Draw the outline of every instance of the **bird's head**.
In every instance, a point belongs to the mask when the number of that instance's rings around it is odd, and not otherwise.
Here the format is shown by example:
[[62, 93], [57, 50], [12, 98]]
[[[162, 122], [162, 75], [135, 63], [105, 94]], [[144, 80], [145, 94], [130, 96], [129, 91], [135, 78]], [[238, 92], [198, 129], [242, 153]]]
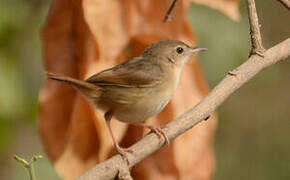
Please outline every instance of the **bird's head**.
[[161, 40], [152, 44], [147, 48], [145, 50], [142, 55], [144, 57], [167, 63], [171, 63], [176, 65], [182, 67], [185, 63], [193, 54], [198, 52], [207, 50], [206, 48], [194, 47], [192, 47], [180, 41], [172, 39], [164, 39], [166, 40]]

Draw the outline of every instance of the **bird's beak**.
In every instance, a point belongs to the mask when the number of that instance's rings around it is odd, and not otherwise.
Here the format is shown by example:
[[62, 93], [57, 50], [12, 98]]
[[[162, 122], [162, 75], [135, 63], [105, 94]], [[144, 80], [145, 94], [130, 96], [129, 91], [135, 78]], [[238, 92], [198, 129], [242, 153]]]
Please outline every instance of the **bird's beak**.
[[196, 47], [191, 47], [191, 52], [194, 53], [202, 51], [207, 51], [207, 49], [206, 48]]

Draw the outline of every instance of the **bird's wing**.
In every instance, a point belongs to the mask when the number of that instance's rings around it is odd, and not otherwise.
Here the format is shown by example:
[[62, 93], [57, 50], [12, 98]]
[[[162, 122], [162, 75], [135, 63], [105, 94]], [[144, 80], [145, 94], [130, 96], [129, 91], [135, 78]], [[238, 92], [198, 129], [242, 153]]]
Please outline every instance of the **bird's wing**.
[[161, 82], [161, 77], [162, 69], [157, 65], [144, 58], [139, 57], [130, 60], [122, 64], [118, 65], [114, 67], [100, 72], [90, 77], [85, 81], [92, 83], [99, 86], [115, 86], [131, 88], [140, 88], [153, 87]]

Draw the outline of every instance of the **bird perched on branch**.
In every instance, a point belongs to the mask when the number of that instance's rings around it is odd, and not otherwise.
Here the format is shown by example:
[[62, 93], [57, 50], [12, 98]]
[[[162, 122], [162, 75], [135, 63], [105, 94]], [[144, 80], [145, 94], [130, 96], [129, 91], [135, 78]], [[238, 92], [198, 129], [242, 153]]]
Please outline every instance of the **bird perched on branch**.
[[143, 121], [157, 114], [164, 109], [171, 99], [177, 87], [179, 81], [182, 68], [191, 55], [197, 52], [207, 50], [204, 48], [192, 47], [180, 41], [171, 39], [165, 39], [152, 44], [139, 56], [131, 59], [123, 63], [102, 71], [93, 75], [84, 81], [58, 75], [51, 73], [47, 73], [47, 78], [65, 83], [70, 85], [78, 90], [94, 104], [96, 108], [104, 111], [104, 116], [114, 144], [115, 150], [129, 163], [127, 152], [132, 150], [120, 147], [113, 134], [110, 122], [113, 117], [120, 121], [149, 128], [160, 137], [164, 137], [166, 143], [169, 144], [169, 140], [161, 128], [145, 124]]

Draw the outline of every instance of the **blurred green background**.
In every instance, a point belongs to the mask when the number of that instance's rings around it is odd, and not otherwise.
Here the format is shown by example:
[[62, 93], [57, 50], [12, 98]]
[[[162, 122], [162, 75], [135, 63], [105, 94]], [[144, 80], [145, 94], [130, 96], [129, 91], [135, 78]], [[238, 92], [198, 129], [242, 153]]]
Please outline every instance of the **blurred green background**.
[[[269, 180], [276, 179], [283, 180], [290, 179], [290, 61], [288, 60], [271, 67], [259, 74], [225, 102], [218, 110], [219, 120], [215, 143], [216, 165], [216, 172], [213, 179], [218, 180], [226, 179], [245, 180]], [[36, 123], [38, 106], [37, 97], [43, 79], [42, 71], [41, 43], [39, 37], [39, 32], [48, 12], [50, 0], [0, 0], [0, 136], [0, 178], [13, 180], [28, 179], [26, 170], [13, 160], [13, 153], [28, 158], [36, 154], [45, 155], [42, 150], [36, 128]], [[242, 63], [247, 59], [250, 46], [248, 21], [244, 1], [240, 1], [240, 8], [242, 19], [238, 22], [234, 22], [221, 13], [203, 6], [192, 4], [188, 12], [188, 17], [198, 37], [198, 44], [209, 49], [208, 53], [202, 53], [199, 58], [211, 89], [231, 70]], [[290, 12], [275, 0], [257, 0], [257, 7], [262, 27], [262, 34], [264, 45], [267, 49], [280, 41], [290, 37]], [[36, 167], [36, 178], [42, 180], [59, 179], [47, 158], [38, 161]]]

